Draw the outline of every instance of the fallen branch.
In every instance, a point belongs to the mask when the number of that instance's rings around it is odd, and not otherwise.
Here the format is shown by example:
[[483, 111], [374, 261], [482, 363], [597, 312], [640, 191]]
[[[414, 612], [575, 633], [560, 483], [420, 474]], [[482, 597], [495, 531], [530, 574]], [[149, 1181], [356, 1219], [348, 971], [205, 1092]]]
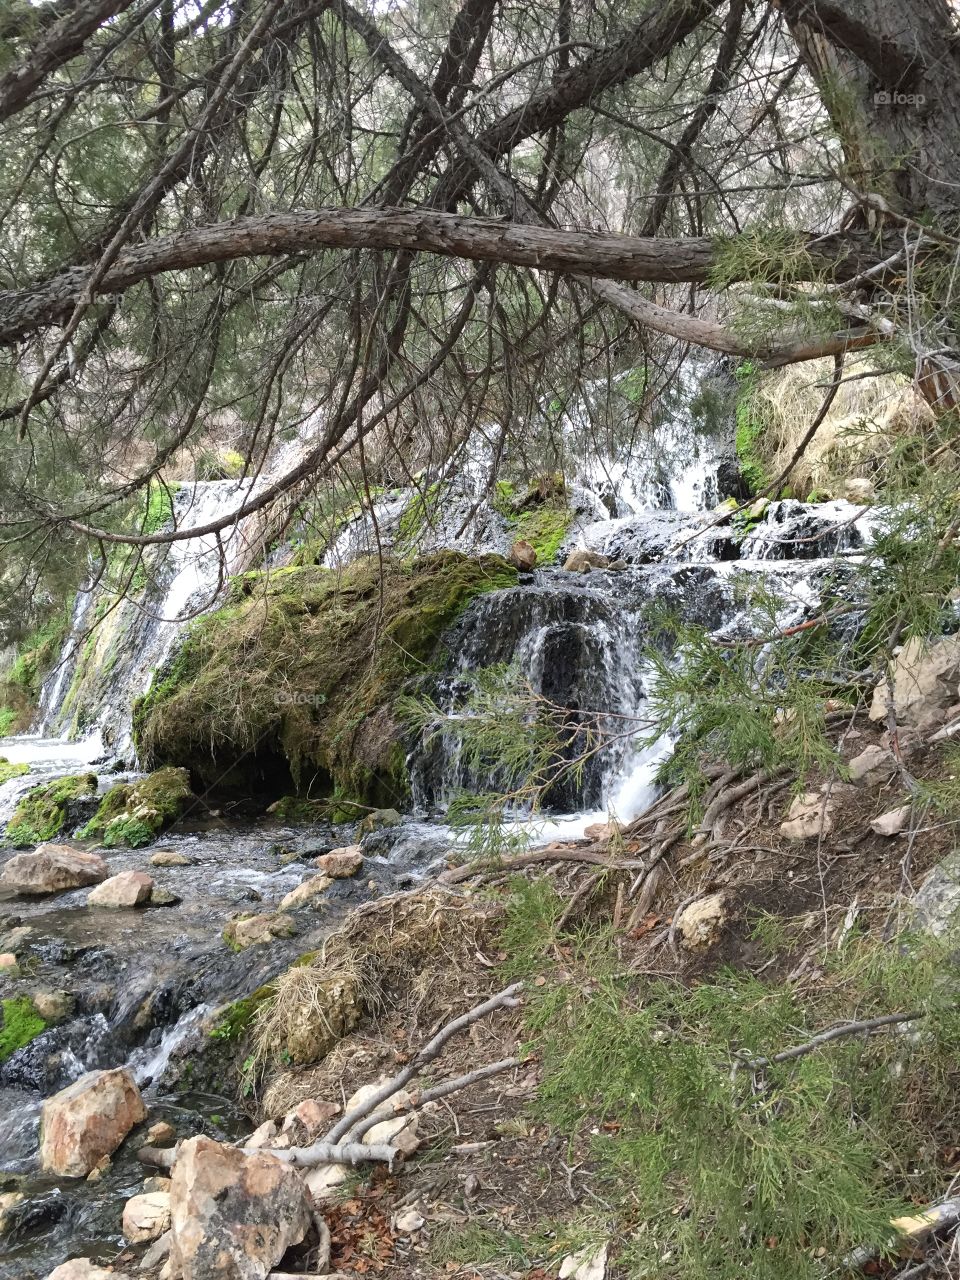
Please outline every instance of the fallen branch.
[[394, 1161], [400, 1153], [399, 1148], [384, 1144], [367, 1144], [360, 1142], [337, 1143], [321, 1140], [307, 1147], [299, 1148], [240, 1148], [246, 1154], [268, 1154], [297, 1168], [312, 1168], [325, 1164], [347, 1164], [355, 1166], [365, 1162], [385, 1162], [392, 1172]]
[[734, 1066], [734, 1071], [743, 1068], [756, 1070], [804, 1057], [824, 1045], [839, 1039], [862, 1034], [870, 1034], [879, 1029], [919, 1020], [927, 1016], [922, 1012], [909, 1012], [884, 1015], [871, 1019], [841, 1024], [817, 1035], [805, 1043], [780, 1052], [770, 1057], [742, 1057]]
[[335, 1143], [346, 1136], [353, 1136], [362, 1124], [365, 1130], [369, 1125], [368, 1117], [383, 1103], [402, 1088], [440, 1054], [443, 1048], [452, 1037], [489, 1014], [501, 1008], [515, 1008], [519, 1002], [515, 997], [524, 984], [518, 982], [509, 986], [497, 994], [443, 1026], [401, 1071], [374, 1091], [369, 1098], [345, 1114], [326, 1136], [326, 1142]]
[[[891, 1226], [898, 1236], [913, 1244], [921, 1244], [935, 1233], [952, 1228], [960, 1222], [960, 1197], [953, 1197], [928, 1207], [915, 1214], [891, 1220]], [[864, 1245], [856, 1249], [844, 1259], [843, 1266], [847, 1269], [861, 1269], [881, 1252], [881, 1246]]]
[[698, 847], [707, 841], [719, 817], [740, 800], [768, 782], [776, 780], [785, 773], [786, 769], [756, 773], [741, 784], [720, 791], [706, 808], [698, 828], [691, 842], [692, 847]]
[[571, 847], [562, 849], [540, 849], [492, 861], [475, 861], [443, 872], [437, 880], [444, 884], [458, 883], [476, 876], [514, 870], [545, 862], [573, 862], [586, 863], [610, 870], [637, 869], [645, 867], [645, 863], [638, 859], [612, 861], [605, 855], [590, 849]]

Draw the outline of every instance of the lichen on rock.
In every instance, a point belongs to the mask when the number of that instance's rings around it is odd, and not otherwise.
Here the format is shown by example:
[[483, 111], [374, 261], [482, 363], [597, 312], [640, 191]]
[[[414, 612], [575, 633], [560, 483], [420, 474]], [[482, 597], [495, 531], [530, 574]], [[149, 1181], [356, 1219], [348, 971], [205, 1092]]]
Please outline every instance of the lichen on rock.
[[5, 837], [8, 844], [19, 846], [38, 844], [53, 839], [63, 828], [67, 821], [70, 806], [74, 802], [96, 794], [97, 780], [95, 773], [67, 776], [50, 783], [33, 788], [21, 799], [6, 829]]

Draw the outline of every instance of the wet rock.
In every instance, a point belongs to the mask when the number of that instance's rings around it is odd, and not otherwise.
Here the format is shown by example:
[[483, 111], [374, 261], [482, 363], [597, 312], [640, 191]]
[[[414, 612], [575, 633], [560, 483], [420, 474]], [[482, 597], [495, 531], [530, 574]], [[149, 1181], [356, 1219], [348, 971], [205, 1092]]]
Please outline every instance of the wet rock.
[[95, 1167], [100, 1159], [113, 1153], [133, 1127], [146, 1118], [146, 1109], [130, 1072], [126, 1068], [88, 1073], [44, 1102], [41, 1115], [42, 1135], [40, 1156], [43, 1169], [68, 1177], [84, 1177]]
[[537, 564], [537, 553], [534, 547], [527, 541], [522, 539], [513, 543], [508, 559], [513, 567], [522, 572], [531, 572]]
[[147, 1146], [169, 1145], [175, 1141], [177, 1135], [174, 1126], [165, 1121], [158, 1121], [150, 1126], [145, 1136], [145, 1142]]
[[122, 872], [107, 879], [90, 893], [86, 905], [115, 909], [132, 908], [146, 904], [149, 900], [154, 886], [153, 878], [145, 873], [130, 870]]
[[172, 1242], [172, 1236], [169, 1229], [155, 1240], [141, 1258], [139, 1266], [139, 1271], [153, 1271], [163, 1263], [170, 1253]]
[[26, 1202], [26, 1197], [22, 1192], [14, 1191], [0, 1194], [0, 1235], [6, 1234], [19, 1219], [16, 1210]]
[[890, 751], [878, 745], [870, 745], [850, 761], [848, 766], [851, 781], [858, 785], [869, 788], [879, 786], [888, 781], [897, 770], [896, 760]]
[[[400, 825], [403, 820], [402, 815], [395, 808], [374, 809], [364, 817], [358, 826], [357, 832], [359, 836], [387, 827], [394, 827]], [[333, 852], [341, 852], [344, 850], [334, 850]]]
[[76, 1006], [76, 998], [68, 992], [63, 990], [43, 990], [33, 995], [33, 1003], [38, 1013], [47, 1023], [52, 1024], [64, 1021], [73, 1014]]
[[280, 904], [280, 911], [287, 911], [308, 906], [319, 896], [325, 892], [333, 882], [329, 875], [321, 873], [310, 878], [285, 895]]
[[565, 572], [588, 573], [595, 569], [603, 569], [608, 567], [611, 562], [609, 556], [583, 548], [577, 548], [568, 555], [562, 567]]
[[[956, 702], [960, 677], [960, 636], [954, 635], [925, 643], [921, 638], [912, 638], [905, 643], [892, 663], [893, 703], [897, 723], [925, 732], [938, 727], [950, 707]], [[869, 715], [871, 720], [883, 721], [887, 714], [888, 685], [885, 679], [876, 687]]]
[[171, 1220], [171, 1197], [168, 1191], [155, 1191], [136, 1195], [126, 1202], [122, 1216], [122, 1231], [125, 1238], [129, 1243], [144, 1243], [154, 1241], [169, 1229]]
[[0, 953], [0, 976], [11, 979], [19, 977], [21, 972], [16, 956], [10, 952]]
[[43, 895], [91, 885], [106, 880], [108, 873], [107, 864], [99, 855], [79, 850], [63, 844], [47, 843], [39, 846], [34, 852], [16, 855], [7, 862], [0, 877], [0, 887], [12, 890], [23, 895]]
[[161, 886], [154, 884], [150, 894], [148, 905], [152, 907], [162, 907], [178, 905], [182, 900], [181, 896]]
[[159, 850], [150, 857], [150, 865], [164, 868], [181, 867], [193, 865], [192, 860], [185, 855], [175, 850]]
[[720, 893], [715, 893], [699, 899], [683, 909], [676, 922], [677, 928], [686, 946], [692, 949], [711, 945], [715, 941], [726, 918], [724, 895]]
[[293, 1168], [264, 1153], [249, 1154], [201, 1136], [185, 1141], [173, 1171], [171, 1197], [171, 1261], [173, 1273], [180, 1272], [183, 1280], [264, 1280], [290, 1247], [302, 1243], [313, 1223], [312, 1209], [304, 1182]]
[[267, 944], [279, 938], [295, 936], [297, 931], [295, 923], [291, 916], [280, 913], [268, 913], [256, 916], [246, 916], [230, 921], [224, 930], [223, 936], [228, 945], [239, 951], [253, 945]]
[[32, 926], [18, 926], [8, 931], [0, 940], [0, 952], [18, 952], [35, 932]]
[[918, 924], [937, 937], [949, 934], [960, 924], [960, 851], [954, 851], [931, 871], [913, 898], [912, 904]]
[[165, 1192], [169, 1193], [171, 1186], [171, 1179], [167, 1177], [156, 1175], [144, 1178], [143, 1185], [143, 1192]]
[[103, 1155], [97, 1162], [87, 1175], [86, 1181], [91, 1182], [95, 1182], [100, 1180], [104, 1174], [108, 1172], [112, 1166], [112, 1161], [108, 1155]]
[[908, 804], [885, 813], [872, 820], [870, 824], [870, 829], [880, 836], [892, 837], [901, 833], [908, 824], [912, 806]]
[[362, 868], [364, 859], [359, 844], [333, 850], [316, 858], [313, 864], [332, 879], [348, 878], [357, 874]]
[[834, 804], [833, 798], [818, 792], [809, 792], [795, 797], [788, 812], [786, 820], [780, 825], [780, 834], [786, 839], [800, 841], [826, 836], [832, 832], [834, 824], [833, 820]]

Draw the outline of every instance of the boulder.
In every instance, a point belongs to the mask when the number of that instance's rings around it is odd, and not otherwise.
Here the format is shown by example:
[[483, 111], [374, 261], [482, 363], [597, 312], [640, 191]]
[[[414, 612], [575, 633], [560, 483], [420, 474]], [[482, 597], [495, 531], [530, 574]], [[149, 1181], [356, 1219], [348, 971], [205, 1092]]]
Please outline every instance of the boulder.
[[605, 569], [611, 564], [610, 558], [602, 554], [583, 548], [577, 548], [568, 555], [562, 567], [564, 571], [578, 573], [588, 573], [595, 569]]
[[146, 1243], [157, 1239], [169, 1229], [171, 1221], [171, 1197], [169, 1191], [152, 1191], [134, 1196], [126, 1202], [122, 1216], [122, 1231], [125, 1238], [129, 1243]]
[[871, 831], [881, 836], [892, 837], [898, 835], [904, 830], [909, 821], [912, 806], [908, 804], [885, 813], [872, 820], [870, 824]]
[[329, 875], [321, 873], [308, 879], [285, 895], [280, 904], [281, 912], [308, 906], [319, 896], [326, 891], [333, 882]]
[[332, 879], [348, 878], [357, 874], [362, 868], [364, 859], [359, 845], [333, 850], [314, 859], [314, 865]]
[[0, 940], [0, 951], [9, 951], [15, 953], [25, 945], [36, 930], [31, 926], [17, 926], [8, 931]]
[[828, 835], [833, 831], [833, 799], [819, 792], [808, 792], [795, 797], [788, 812], [786, 820], [780, 825], [780, 834], [786, 839], [800, 841]]
[[61, 1022], [73, 1014], [76, 1004], [75, 997], [65, 990], [43, 990], [33, 995], [33, 1004], [38, 1014], [49, 1024]]
[[263, 1152], [250, 1154], [200, 1135], [185, 1142], [174, 1167], [170, 1197], [171, 1219], [171, 1270], [186, 1280], [264, 1280], [290, 1247], [302, 1242], [313, 1224], [312, 1205], [304, 1182], [294, 1168]]
[[960, 926], [960, 851], [955, 851], [932, 869], [913, 898], [911, 904], [914, 910], [917, 923], [936, 937], [944, 936]]
[[127, 1274], [99, 1266], [87, 1258], [80, 1258], [70, 1260], [59, 1265], [48, 1275], [47, 1280], [127, 1280]]
[[375, 809], [366, 814], [358, 825], [358, 837], [383, 828], [395, 827], [401, 824], [403, 820], [402, 816], [394, 807], [384, 809]]
[[520, 572], [531, 572], [537, 564], [537, 551], [528, 541], [522, 539], [513, 543], [508, 559], [510, 564]]
[[[960, 678], [960, 634], [925, 642], [919, 638], [911, 638], [905, 643], [892, 663], [893, 701], [897, 723], [925, 732], [938, 727], [950, 707], [956, 703]], [[885, 679], [876, 687], [869, 715], [871, 720], [883, 721], [887, 714], [888, 685]]]
[[121, 1069], [90, 1072], [44, 1102], [41, 1114], [41, 1164], [43, 1169], [63, 1176], [84, 1177], [105, 1157], [113, 1153], [133, 1127], [146, 1118], [146, 1109], [130, 1071]]
[[16, 855], [7, 862], [0, 877], [0, 887], [13, 890], [21, 895], [40, 895], [60, 892], [99, 883], [108, 877], [107, 863], [98, 855], [60, 844], [47, 843], [39, 846], [34, 852]]
[[149, 859], [151, 865], [164, 868], [189, 866], [193, 863], [189, 857], [175, 850], [158, 850]]
[[879, 786], [888, 781], [897, 770], [896, 760], [890, 751], [878, 745], [870, 745], [850, 761], [848, 766], [851, 781], [857, 785], [869, 788]]
[[153, 878], [143, 872], [128, 870], [108, 878], [91, 891], [87, 899], [87, 905], [115, 909], [132, 908], [146, 904], [149, 900], [154, 886]]
[[260, 945], [270, 943], [278, 938], [294, 936], [297, 931], [295, 922], [290, 916], [278, 913], [268, 913], [255, 916], [244, 916], [229, 922], [224, 930], [223, 936], [228, 945], [238, 951], [252, 945]]
[[293, 1064], [301, 1065], [319, 1061], [345, 1036], [356, 1028], [362, 1015], [362, 998], [355, 975], [348, 971], [334, 972], [312, 987], [309, 1000], [302, 1000], [291, 1009], [286, 1028], [286, 1050]]
[[685, 907], [676, 920], [676, 926], [686, 946], [692, 949], [711, 945], [715, 941], [726, 918], [724, 895], [720, 893], [715, 893], [699, 899]]

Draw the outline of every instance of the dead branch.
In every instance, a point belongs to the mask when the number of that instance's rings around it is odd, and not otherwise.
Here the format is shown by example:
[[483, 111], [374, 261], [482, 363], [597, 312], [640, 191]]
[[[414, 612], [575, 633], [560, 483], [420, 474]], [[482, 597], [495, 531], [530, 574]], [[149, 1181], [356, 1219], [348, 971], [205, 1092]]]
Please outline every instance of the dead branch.
[[757, 1070], [806, 1056], [825, 1044], [844, 1038], [861, 1034], [869, 1035], [877, 1030], [922, 1019], [927, 1015], [922, 1012], [909, 1012], [884, 1015], [871, 1019], [845, 1023], [818, 1034], [805, 1043], [780, 1052], [770, 1057], [743, 1057], [734, 1065], [734, 1070], [742, 1068]]
[[592, 864], [607, 870], [634, 870], [645, 868], [646, 864], [638, 859], [613, 861], [593, 849], [570, 847], [561, 849], [544, 848], [493, 861], [479, 860], [443, 872], [438, 878], [439, 883], [449, 884], [458, 883], [476, 876], [502, 873], [545, 862], [574, 862]]
[[272, 1156], [297, 1168], [311, 1168], [326, 1164], [347, 1164], [355, 1166], [365, 1162], [385, 1162], [392, 1172], [394, 1162], [400, 1153], [398, 1148], [385, 1144], [370, 1144], [350, 1142], [338, 1143], [319, 1141], [306, 1148], [241, 1148], [245, 1154], [256, 1154], [261, 1152]]

